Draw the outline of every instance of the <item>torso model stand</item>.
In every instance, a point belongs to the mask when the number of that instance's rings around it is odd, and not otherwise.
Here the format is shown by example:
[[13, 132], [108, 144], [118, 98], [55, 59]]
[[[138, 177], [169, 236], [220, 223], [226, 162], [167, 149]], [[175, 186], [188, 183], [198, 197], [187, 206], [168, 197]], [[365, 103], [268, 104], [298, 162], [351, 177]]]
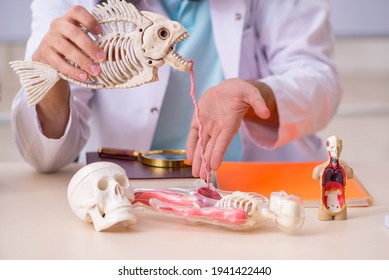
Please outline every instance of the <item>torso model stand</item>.
[[326, 140], [326, 145], [329, 155], [329, 160], [315, 167], [313, 171], [313, 178], [319, 180], [320, 178], [321, 203], [319, 206], [318, 218], [325, 221], [332, 220], [346, 220], [347, 218], [346, 198], [345, 193], [347, 179], [351, 179], [353, 176], [353, 170], [349, 166], [339, 159], [343, 147], [342, 144], [342, 140], [336, 136], [331, 136]]

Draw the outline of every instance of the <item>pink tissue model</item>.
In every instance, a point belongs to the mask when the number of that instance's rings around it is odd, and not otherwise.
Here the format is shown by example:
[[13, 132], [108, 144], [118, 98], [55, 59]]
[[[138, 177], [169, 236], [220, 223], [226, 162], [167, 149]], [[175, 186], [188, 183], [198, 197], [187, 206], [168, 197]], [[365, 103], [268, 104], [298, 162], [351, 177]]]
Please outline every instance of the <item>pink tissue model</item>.
[[331, 136], [326, 140], [326, 145], [329, 156], [329, 160], [315, 167], [313, 171], [313, 178], [319, 180], [320, 180], [321, 200], [321, 204], [319, 208], [318, 218], [321, 220], [347, 220], [346, 196], [345, 193], [347, 179], [351, 179], [353, 176], [353, 170], [349, 166], [339, 159], [343, 147], [342, 144], [342, 140], [336, 136]]
[[133, 208], [144, 207], [151, 209], [153, 212], [191, 222], [197, 222], [215, 225], [234, 230], [249, 230], [257, 228], [266, 224], [276, 225], [283, 231], [291, 233], [298, 231], [303, 225], [305, 217], [305, 211], [301, 199], [293, 195], [289, 195], [282, 191], [272, 193], [269, 199], [257, 193], [236, 191], [232, 192], [217, 189], [213, 190], [219, 194], [220, 200], [203, 195], [198, 191], [206, 185], [205, 181], [199, 179], [195, 183], [193, 188], [189, 189], [185, 188], [159, 189], [134, 189], [134, 197]]

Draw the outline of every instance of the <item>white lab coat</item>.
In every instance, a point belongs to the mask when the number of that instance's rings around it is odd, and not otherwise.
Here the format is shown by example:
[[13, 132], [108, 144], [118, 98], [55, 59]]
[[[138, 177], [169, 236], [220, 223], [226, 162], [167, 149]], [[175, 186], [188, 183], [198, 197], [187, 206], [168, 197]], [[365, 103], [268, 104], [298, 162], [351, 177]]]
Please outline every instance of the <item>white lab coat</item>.
[[[320, 140], [313, 134], [326, 125], [336, 111], [341, 95], [337, 72], [333, 59], [333, 41], [329, 19], [329, 4], [323, 0], [305, 0], [295, 1], [273, 0], [210, 0], [210, 5], [215, 43], [224, 72], [225, 78], [240, 77], [244, 79], [258, 79], [268, 84], [274, 91], [279, 113], [280, 125], [279, 129], [271, 129], [257, 124], [245, 122], [241, 125], [240, 133], [244, 149], [243, 161], [299, 161], [324, 160], [326, 156]], [[169, 67], [166, 63], [159, 71], [159, 81], [136, 88], [93, 92], [92, 90], [72, 85], [71, 114], [65, 133], [60, 139], [49, 139], [42, 134], [34, 107], [30, 108], [26, 104], [25, 94], [22, 89], [14, 99], [12, 111], [12, 123], [15, 140], [21, 153], [26, 160], [39, 171], [54, 171], [73, 161], [79, 155], [83, 159], [86, 151], [95, 151], [100, 146], [145, 150], [150, 149], [169, 76]], [[29, 60], [49, 27], [52, 19], [61, 16], [72, 6], [77, 4], [82, 5], [91, 10], [97, 1], [90, 0], [66, 0], [62, 1], [50, 0], [34, 0], [31, 5], [33, 13], [32, 35], [28, 42], [25, 59]], [[163, 9], [157, 5], [156, 12], [164, 13]], [[157, 1], [147, 0], [150, 4], [155, 5]]]

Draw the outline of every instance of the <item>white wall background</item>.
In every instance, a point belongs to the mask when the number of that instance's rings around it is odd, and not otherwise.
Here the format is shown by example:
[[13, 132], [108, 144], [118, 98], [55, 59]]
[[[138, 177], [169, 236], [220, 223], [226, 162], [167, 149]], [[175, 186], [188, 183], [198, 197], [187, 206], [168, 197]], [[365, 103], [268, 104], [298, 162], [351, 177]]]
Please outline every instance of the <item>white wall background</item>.
[[6, 41], [16, 42], [21, 41], [25, 41], [29, 37], [30, 33], [31, 12], [30, 9], [31, 0], [0, 0], [0, 43]]
[[[329, 0], [333, 8], [332, 19], [335, 33], [338, 37], [349, 36], [389, 36], [389, 0]], [[23, 41], [27, 39], [30, 33], [30, 20], [31, 22], [30, 8], [31, 0], [0, 0], [0, 41]]]
[[389, 0], [330, 0], [332, 7], [332, 21], [335, 33], [338, 37], [343, 36], [389, 36]]

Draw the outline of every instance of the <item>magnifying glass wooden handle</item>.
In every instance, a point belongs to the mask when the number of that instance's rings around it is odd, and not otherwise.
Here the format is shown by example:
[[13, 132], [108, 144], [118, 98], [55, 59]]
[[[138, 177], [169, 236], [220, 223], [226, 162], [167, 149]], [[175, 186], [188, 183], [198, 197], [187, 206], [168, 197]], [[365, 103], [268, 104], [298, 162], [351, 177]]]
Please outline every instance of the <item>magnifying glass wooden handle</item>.
[[167, 168], [178, 167], [185, 167], [190, 166], [186, 160], [186, 154], [185, 150], [154, 150], [142, 153], [138, 151], [132, 150], [112, 148], [105, 148], [101, 147], [97, 150], [100, 157], [112, 158], [128, 160], [141, 160], [143, 164], [154, 167], [163, 167]]
[[130, 158], [137, 159], [141, 157], [141, 153], [137, 151], [133, 150], [122, 149], [110, 148], [106, 148], [100, 147], [98, 150], [98, 152], [99, 156], [103, 157], [107, 157], [126, 158]]

